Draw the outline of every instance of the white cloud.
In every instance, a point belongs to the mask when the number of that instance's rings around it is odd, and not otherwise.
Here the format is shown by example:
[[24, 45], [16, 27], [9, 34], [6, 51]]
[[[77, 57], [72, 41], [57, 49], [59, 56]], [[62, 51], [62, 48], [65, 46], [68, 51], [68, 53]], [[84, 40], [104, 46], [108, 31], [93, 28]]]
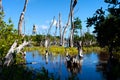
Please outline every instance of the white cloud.
[[48, 26], [45, 25], [41, 25], [40, 28], [42, 28], [44, 30], [48, 29]]

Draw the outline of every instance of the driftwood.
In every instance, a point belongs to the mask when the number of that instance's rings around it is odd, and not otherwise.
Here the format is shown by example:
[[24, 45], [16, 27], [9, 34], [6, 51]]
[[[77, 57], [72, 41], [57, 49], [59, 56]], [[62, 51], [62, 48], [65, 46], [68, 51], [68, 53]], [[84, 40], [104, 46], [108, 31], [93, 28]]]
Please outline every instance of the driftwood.
[[17, 44], [17, 41], [15, 41], [9, 50], [6, 56], [5, 57], [4, 66], [8, 66], [12, 63], [14, 62], [14, 55], [16, 55], [17, 53], [21, 53], [20, 52], [24, 47], [30, 43], [31, 42], [26, 42], [25, 40], [22, 44], [17, 47], [16, 48]]
[[29, 44], [31, 43], [29, 42], [24, 41], [21, 45], [18, 45], [20, 46], [15, 49], [16, 53], [20, 53], [20, 52], [23, 48]]
[[5, 57], [5, 60], [4, 65], [9, 66], [10, 62], [14, 61], [11, 59], [13, 59], [13, 55], [15, 47], [17, 46], [17, 43], [16, 40], [13, 44]]

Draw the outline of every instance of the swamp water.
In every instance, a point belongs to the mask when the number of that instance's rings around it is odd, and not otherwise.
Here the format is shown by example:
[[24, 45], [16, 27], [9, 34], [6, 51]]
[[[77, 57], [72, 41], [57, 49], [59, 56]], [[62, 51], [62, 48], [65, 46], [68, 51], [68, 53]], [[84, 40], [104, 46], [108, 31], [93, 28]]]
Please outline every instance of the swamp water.
[[48, 69], [48, 73], [53, 73], [53, 76], [58, 79], [63, 80], [73, 79], [82, 80], [106, 80], [102, 72], [97, 70], [96, 67], [96, 66], [99, 62], [99, 59], [98, 54], [94, 53], [84, 54], [84, 58], [80, 60], [80, 64], [76, 67], [72, 68], [68, 67], [66, 61], [65, 56], [61, 56], [60, 54], [53, 56], [54, 55], [49, 55], [47, 59], [44, 55], [38, 53], [38, 51], [34, 51], [32, 52], [27, 52], [26, 55], [26, 63], [33, 63], [31, 64], [27, 64], [27, 67], [36, 71], [37, 72], [38, 72], [44, 67], [47, 71]]

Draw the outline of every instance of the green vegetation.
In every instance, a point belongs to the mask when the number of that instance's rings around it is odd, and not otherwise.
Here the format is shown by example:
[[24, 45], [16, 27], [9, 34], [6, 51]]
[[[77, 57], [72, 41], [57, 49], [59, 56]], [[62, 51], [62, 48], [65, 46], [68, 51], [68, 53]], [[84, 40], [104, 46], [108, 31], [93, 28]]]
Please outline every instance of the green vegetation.
[[48, 73], [48, 72], [44, 67], [36, 73], [35, 74], [33, 69], [24, 68], [26, 67], [23, 65], [13, 65], [9, 67], [4, 67], [2, 70], [2, 74], [0, 76], [0, 80], [42, 80], [40, 79], [45, 80], [54, 80], [54, 75], [53, 77], [52, 73]]
[[8, 22], [5, 22], [4, 19], [4, 12], [0, 12], [0, 46], [1, 44], [0, 49], [0, 65], [3, 65], [5, 55], [6, 55], [11, 47], [11, 46], [14, 42], [15, 41], [17, 40], [18, 42], [17, 41], [18, 45], [22, 43], [23, 39], [24, 40], [22, 36], [19, 36], [17, 35], [18, 31], [12, 27], [14, 27], [14, 26], [11, 19], [8, 20]]
[[[58, 43], [55, 45], [51, 44], [49, 45], [53, 45], [47, 48], [43, 47], [46, 36], [46, 35], [37, 35], [39, 34], [32, 36], [33, 35], [23, 37], [18, 35], [18, 31], [15, 29], [14, 28], [14, 24], [13, 24], [11, 19], [8, 20], [8, 22], [5, 22], [4, 19], [4, 13], [2, 10], [0, 13], [0, 54], [0, 80], [9, 80], [7, 79], [16, 80], [30, 80], [34, 78], [34, 80], [39, 80], [37, 79], [41, 78], [46, 80], [55, 78], [53, 76], [49, 76], [48, 71], [43, 68], [38, 74], [34, 74], [33, 71], [32, 69], [28, 70], [23, 64], [19, 64], [25, 62], [25, 60], [22, 56], [22, 54], [17, 54], [15, 60], [15, 61], [11, 66], [7, 67], [3, 66], [4, 60], [4, 58], [11, 46], [15, 40], [19, 40], [18, 45], [25, 39], [26, 40], [32, 40], [32, 43], [33, 47], [27, 47], [23, 50], [28, 51], [38, 50], [41, 54], [45, 54], [45, 52], [46, 48], [49, 52], [54, 54], [55, 55], [57, 54], [66, 55], [66, 51], [67, 52], [71, 55], [75, 55], [79, 52], [78, 51], [75, 44], [76, 42], [81, 40], [83, 43], [83, 53], [89, 53], [95, 51], [93, 52], [102, 53], [111, 53], [110, 56], [113, 56], [114, 54], [115, 59], [118, 59], [119, 57], [118, 63], [119, 65], [114, 66], [111, 70], [113, 75], [115, 74], [114, 71], [118, 73], [119, 73], [120, 57], [120, 6], [119, 8], [120, 4], [118, 1], [119, 0], [105, 0], [106, 3], [110, 3], [107, 10], [109, 14], [106, 17], [105, 12], [102, 8], [96, 10], [95, 15], [94, 13], [93, 17], [87, 18], [87, 27], [95, 26], [94, 27], [94, 31], [95, 35], [89, 33], [89, 31], [82, 34], [82, 30], [81, 21], [78, 17], [76, 18], [75, 19], [73, 23], [74, 23], [74, 43], [75, 47], [69, 48], [71, 47], [65, 47], [67, 48], [58, 45], [60, 42], [60, 37], [58, 36], [47, 35], [47, 37], [48, 37], [50, 41], [49, 43], [53, 43], [55, 41]], [[81, 36], [78, 35], [78, 30], [80, 30], [80, 34]], [[68, 39], [64, 40], [66, 41], [66, 42], [70, 40]], [[111, 6], [112, 4], [112, 8]], [[36, 75], [34, 76], [32, 75]], [[118, 74], [117, 76], [119, 76]], [[99, 46], [101, 47], [98, 47]]]
[[[34, 46], [36, 47], [27, 47], [23, 50], [28, 51], [33, 51], [37, 50], [38, 51], [42, 54], [45, 54], [45, 50], [49, 50], [48, 51], [53, 53], [55, 56], [57, 54], [66, 55], [66, 51], [67, 52], [71, 55], [75, 55], [78, 54], [78, 51], [76, 47], [71, 48], [69, 47], [65, 48], [61, 46], [50, 46], [48, 49], [44, 47], [38, 47]], [[99, 53], [102, 52], [106, 53], [107, 52], [105, 48], [101, 48], [96, 46], [97, 47], [90, 46], [92, 47], [83, 47], [83, 53], [86, 53], [84, 54], [88, 53], [95, 52]]]
[[8, 21], [9, 22], [5, 22], [3, 21], [4, 17], [4, 12], [0, 12], [0, 46], [1, 44], [0, 49], [0, 65], [3, 65], [4, 61], [4, 59], [5, 55], [9, 52], [8, 51], [13, 43], [14, 43], [14, 41], [19, 39], [17, 35], [17, 30], [12, 27], [14, 26], [10, 18]]
[[109, 14], [107, 16], [105, 15], [105, 11], [101, 8], [96, 10], [95, 15], [94, 13], [93, 17], [87, 19], [87, 27], [92, 27], [90, 26], [94, 25], [94, 30], [95, 28], [94, 32], [96, 35], [97, 42], [98, 42], [101, 47], [103, 47], [107, 46], [109, 50], [110, 56], [110, 58], [113, 54], [113, 52], [118, 53], [119, 50], [120, 52], [120, 26], [119, 28], [120, 24], [120, 7], [117, 6], [120, 6], [119, 1], [117, 0], [105, 0], [106, 3], [109, 3], [108, 9], [107, 10]]

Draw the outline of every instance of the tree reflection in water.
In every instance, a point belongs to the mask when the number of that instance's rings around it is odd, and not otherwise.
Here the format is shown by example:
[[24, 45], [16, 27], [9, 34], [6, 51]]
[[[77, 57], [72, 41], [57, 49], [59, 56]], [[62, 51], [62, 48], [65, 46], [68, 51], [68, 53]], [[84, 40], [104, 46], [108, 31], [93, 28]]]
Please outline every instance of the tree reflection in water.
[[73, 63], [70, 61], [66, 61], [67, 68], [69, 72], [70, 72], [74, 75], [77, 75], [80, 71], [81, 73], [81, 69], [83, 60], [82, 58], [78, 60], [77, 63]]
[[[114, 60], [111, 61], [113, 62], [108, 64], [112, 64], [111, 69], [107, 68], [108, 66], [107, 62], [109, 58], [109, 55], [108, 58], [105, 56], [105, 54], [97, 56], [99, 55], [94, 53], [86, 54], [85, 53], [84, 58], [77, 61], [78, 63], [74, 64], [76, 63], [67, 62], [66, 59], [65, 55], [59, 55], [61, 54], [55, 55], [49, 54], [47, 58], [44, 53], [44, 55], [42, 54], [37, 53], [39, 52], [34, 51], [34, 55], [33, 52], [28, 52], [26, 55], [26, 62], [28, 63], [32, 62], [36, 62], [38, 64], [27, 64], [25, 65], [29, 68], [27, 69], [32, 68], [36, 70], [36, 72], [37, 72], [43, 68], [41, 67], [43, 67], [48, 71], [48, 76], [50, 72], [50, 74], [53, 74], [55, 80], [57, 77], [57, 79], [64, 80], [73, 80], [78, 78], [80, 80], [90, 80], [88, 79], [95, 80], [107, 80], [111, 79], [116, 80], [116, 79], [120, 80], [119, 75], [120, 77], [120, 63], [119, 63]], [[99, 61], [99, 65], [98, 63]]]
[[108, 80], [120, 80], [120, 63], [118, 59], [114, 57], [115, 58], [110, 59], [107, 53], [107, 55], [105, 54], [100, 54], [99, 57], [99, 62], [96, 66], [97, 71], [102, 72], [104, 77]]

